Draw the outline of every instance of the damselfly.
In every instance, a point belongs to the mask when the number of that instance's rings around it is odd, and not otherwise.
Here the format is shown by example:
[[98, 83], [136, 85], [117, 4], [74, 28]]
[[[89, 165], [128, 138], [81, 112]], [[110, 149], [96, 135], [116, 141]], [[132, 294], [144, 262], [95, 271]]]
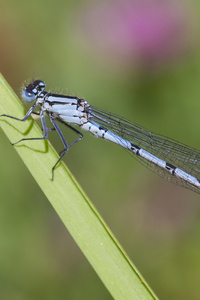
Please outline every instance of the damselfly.
[[[167, 180], [191, 190], [200, 194], [200, 151], [171, 139], [154, 133], [142, 127], [119, 116], [101, 110], [90, 105], [83, 99], [65, 95], [53, 94], [45, 91], [45, 83], [39, 79], [26, 86], [22, 93], [23, 99], [27, 102], [31, 102], [35, 101], [34, 105], [30, 108], [23, 119], [4, 114], [2, 116], [11, 118], [20, 121], [26, 121], [31, 114], [34, 113], [34, 109], [38, 106], [40, 107], [40, 116], [42, 124], [44, 136], [41, 138], [24, 138], [13, 144], [28, 140], [36, 140], [47, 139], [49, 128], [47, 127], [44, 114], [47, 113], [54, 128], [59, 135], [64, 146], [64, 150], [61, 152], [58, 160], [52, 168], [52, 180], [53, 180], [55, 168], [67, 152], [70, 146], [81, 140], [83, 134], [69, 124], [77, 125], [81, 128], [92, 133], [94, 135], [117, 144], [128, 150], [143, 164], [154, 172]], [[70, 144], [67, 143], [56, 121], [58, 121], [65, 124], [79, 136], [75, 141]]]

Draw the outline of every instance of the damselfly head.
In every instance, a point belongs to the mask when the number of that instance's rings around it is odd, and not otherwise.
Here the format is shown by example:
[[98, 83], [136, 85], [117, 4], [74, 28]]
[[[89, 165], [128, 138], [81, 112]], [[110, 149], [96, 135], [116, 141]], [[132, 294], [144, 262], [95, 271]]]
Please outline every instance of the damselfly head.
[[40, 80], [35, 80], [35, 81], [25, 87], [25, 89], [23, 89], [22, 94], [23, 99], [27, 102], [33, 102], [37, 97], [45, 88], [46, 86], [44, 82]]

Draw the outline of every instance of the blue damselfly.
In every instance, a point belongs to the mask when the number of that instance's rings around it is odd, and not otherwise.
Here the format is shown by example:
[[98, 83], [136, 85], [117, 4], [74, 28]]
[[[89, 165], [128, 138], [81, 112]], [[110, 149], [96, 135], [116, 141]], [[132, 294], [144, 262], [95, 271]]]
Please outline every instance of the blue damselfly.
[[[195, 192], [200, 193], [200, 151], [171, 139], [154, 133], [142, 127], [119, 116], [101, 110], [90, 105], [83, 99], [66, 95], [54, 94], [45, 91], [46, 84], [40, 80], [34, 80], [31, 84], [27, 85], [22, 92], [22, 96], [25, 101], [29, 103], [35, 101], [34, 105], [28, 111], [23, 119], [4, 114], [0, 116], [8, 117], [20, 121], [26, 121], [31, 114], [34, 113], [34, 109], [38, 106], [40, 107], [40, 116], [42, 124], [44, 136], [41, 138], [24, 138], [14, 143], [15, 144], [27, 140], [34, 140], [47, 139], [49, 129], [46, 124], [45, 117], [45, 111], [47, 113], [54, 128], [59, 135], [64, 146], [64, 150], [60, 153], [60, 157], [52, 169], [52, 180], [54, 176], [54, 169], [67, 152], [70, 147], [81, 139], [84, 135], [70, 124], [76, 125], [85, 130], [90, 132], [96, 136], [115, 143], [130, 151], [140, 162], [153, 171], [169, 181], [182, 186]], [[58, 126], [57, 121], [63, 123], [78, 134], [78, 138], [68, 146], [63, 134]]]

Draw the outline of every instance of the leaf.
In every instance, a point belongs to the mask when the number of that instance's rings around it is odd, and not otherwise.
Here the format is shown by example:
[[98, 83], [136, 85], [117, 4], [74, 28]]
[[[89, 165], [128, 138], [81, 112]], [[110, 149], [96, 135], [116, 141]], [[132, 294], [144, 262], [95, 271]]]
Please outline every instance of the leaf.
[[[32, 175], [52, 205], [70, 233], [100, 278], [111, 294], [116, 299], [157, 299], [152, 291], [124, 251], [112, 233], [72, 175], [62, 161], [55, 171], [55, 177], [53, 182], [51, 179], [51, 169], [57, 160], [59, 156], [48, 141], [40, 140], [42, 141], [24, 141], [14, 146], [16, 150], [22, 159]], [[38, 125], [30, 118], [26, 122], [22, 122], [4, 117], [0, 117], [0, 124], [3, 130], [11, 142], [19, 141], [21, 138], [34, 137], [42, 137], [42, 132]], [[7, 114], [21, 118], [25, 115], [25, 111], [21, 103], [4, 79], [0, 74], [0, 114]]]

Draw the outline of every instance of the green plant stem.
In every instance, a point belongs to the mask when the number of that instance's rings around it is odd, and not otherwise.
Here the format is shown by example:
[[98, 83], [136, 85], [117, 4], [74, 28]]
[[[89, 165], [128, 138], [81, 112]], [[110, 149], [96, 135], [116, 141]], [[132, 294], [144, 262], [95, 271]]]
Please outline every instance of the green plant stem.
[[[65, 165], [62, 161], [56, 171], [56, 175], [53, 182], [50, 180], [52, 167], [58, 158], [58, 155], [48, 141], [26, 141], [14, 146], [16, 150], [50, 202], [76, 242], [104, 284], [115, 299], [156, 299], [156, 297], [128, 257], [114, 236]], [[1, 127], [11, 142], [17, 141], [24, 137], [38, 137], [42, 136], [42, 132], [36, 123], [31, 119], [25, 122], [19, 122], [9, 118], [1, 117], [0, 120]], [[1, 75], [0, 78], [0, 114], [7, 114], [23, 118], [25, 111], [21, 103], [12, 90]]]

